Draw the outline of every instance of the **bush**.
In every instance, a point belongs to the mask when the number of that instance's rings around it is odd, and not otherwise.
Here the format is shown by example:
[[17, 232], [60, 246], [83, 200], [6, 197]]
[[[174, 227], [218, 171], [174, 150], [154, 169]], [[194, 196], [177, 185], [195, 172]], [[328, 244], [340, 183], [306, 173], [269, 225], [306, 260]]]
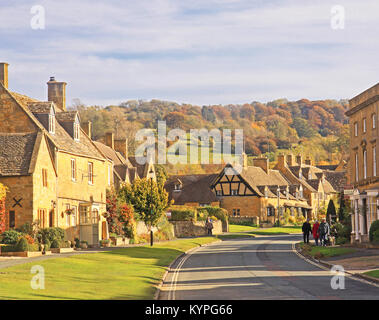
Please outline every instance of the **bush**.
[[25, 237], [21, 237], [17, 243], [16, 247], [16, 251], [19, 252], [29, 251], [29, 247], [27, 239]]
[[[203, 213], [205, 217], [206, 212], [207, 214], [207, 216], [218, 218], [215, 220], [220, 220], [223, 222], [227, 222], [228, 220], [228, 214], [227, 210], [224, 209], [219, 207], [205, 206], [207, 207], [200, 207], [197, 209], [198, 213], [198, 214]], [[206, 220], [206, 219], [207, 218], [203, 219]]]
[[170, 223], [169, 222], [166, 216], [167, 215], [162, 215], [157, 224], [157, 227], [160, 232], [165, 235], [165, 240], [171, 240], [175, 238], [174, 229], [173, 225]]
[[340, 237], [336, 238], [336, 245], [338, 245], [345, 244], [349, 242], [349, 239], [345, 237]]
[[49, 239], [46, 239], [44, 244], [45, 250], [45, 251], [49, 251], [51, 247], [51, 243]]
[[8, 230], [2, 233], [2, 239], [1, 243], [6, 244], [13, 244], [13, 245], [17, 244], [18, 241], [22, 235], [20, 232], [13, 230]]
[[76, 248], [80, 248], [80, 242], [79, 238], [75, 238], [74, 240], [75, 242], [75, 246]]
[[51, 248], [60, 248], [60, 242], [56, 239], [54, 239], [51, 243]]
[[59, 242], [63, 240], [65, 236], [65, 234], [64, 230], [58, 227], [54, 227], [50, 228], [45, 228], [39, 231], [42, 236], [42, 242], [45, 242], [47, 238], [51, 243], [55, 240], [56, 240]]
[[180, 206], [174, 206], [176, 207], [172, 207], [167, 211], [171, 211], [171, 219], [169, 220], [176, 221], [197, 221], [197, 214], [196, 209], [192, 207]]
[[375, 231], [379, 230], [379, 220], [375, 220], [377, 221], [374, 221], [371, 225], [369, 233], [369, 238], [370, 242], [374, 242], [374, 235]]
[[373, 241], [371, 242], [378, 243], [379, 243], [379, 230], [376, 230], [373, 234]]

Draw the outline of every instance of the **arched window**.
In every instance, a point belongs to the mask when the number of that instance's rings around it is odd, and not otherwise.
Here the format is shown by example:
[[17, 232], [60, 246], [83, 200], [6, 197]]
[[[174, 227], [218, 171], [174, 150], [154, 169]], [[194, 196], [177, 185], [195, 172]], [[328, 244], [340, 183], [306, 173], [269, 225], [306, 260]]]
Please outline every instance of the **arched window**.
[[376, 114], [374, 114], [376, 113], [372, 114], [372, 129], [375, 129], [376, 127]]

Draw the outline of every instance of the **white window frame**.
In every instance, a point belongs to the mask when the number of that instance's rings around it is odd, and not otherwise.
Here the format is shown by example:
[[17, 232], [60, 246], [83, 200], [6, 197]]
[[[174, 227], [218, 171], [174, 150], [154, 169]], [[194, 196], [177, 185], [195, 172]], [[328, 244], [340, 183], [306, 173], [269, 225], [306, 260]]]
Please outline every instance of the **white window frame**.
[[364, 150], [363, 153], [363, 168], [364, 169], [363, 172], [364, 170], [363, 174], [364, 172], [363, 178], [366, 179], [367, 177], [367, 150]]
[[355, 122], [354, 125], [354, 136], [357, 137], [358, 135], [358, 122]]
[[363, 133], [366, 133], [367, 129], [366, 122], [366, 118], [363, 118]]
[[94, 171], [94, 169], [93, 162], [88, 162], [88, 184], [93, 185], [94, 183], [93, 175]]
[[375, 129], [376, 127], [376, 113], [373, 113], [372, 116], [372, 129]]
[[77, 225], [77, 220], [76, 222], [77, 217], [77, 213], [78, 211], [76, 206], [72, 206], [71, 208], [73, 213], [71, 215], [71, 226], [76, 227]]
[[76, 159], [71, 159], [71, 180], [75, 182], [76, 182], [77, 175], [76, 172], [77, 174], [76, 163]]

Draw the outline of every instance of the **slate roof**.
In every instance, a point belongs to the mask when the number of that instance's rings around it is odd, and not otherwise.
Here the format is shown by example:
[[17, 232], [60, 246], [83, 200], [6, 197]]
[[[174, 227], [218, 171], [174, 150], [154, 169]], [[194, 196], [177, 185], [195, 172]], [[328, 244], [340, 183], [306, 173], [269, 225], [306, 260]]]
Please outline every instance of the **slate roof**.
[[[174, 204], [178, 204], [178, 205], [192, 202], [201, 203], [199, 204], [217, 202], [218, 200], [215, 194], [210, 187], [214, 181], [218, 176], [218, 174], [194, 174], [192, 175], [180, 175], [170, 176], [166, 182], [165, 187], [169, 195], [169, 200], [174, 199]], [[182, 187], [181, 191], [174, 191], [175, 184], [178, 179], [182, 182]]]
[[60, 111], [56, 113], [56, 119], [60, 122], [74, 122], [78, 113], [77, 111]]
[[37, 132], [35, 133], [24, 133], [20, 134], [16, 133], [8, 134], [4, 133], [0, 133], [0, 176], [22, 176], [30, 174], [31, 165], [35, 156], [33, 154], [38, 134]]

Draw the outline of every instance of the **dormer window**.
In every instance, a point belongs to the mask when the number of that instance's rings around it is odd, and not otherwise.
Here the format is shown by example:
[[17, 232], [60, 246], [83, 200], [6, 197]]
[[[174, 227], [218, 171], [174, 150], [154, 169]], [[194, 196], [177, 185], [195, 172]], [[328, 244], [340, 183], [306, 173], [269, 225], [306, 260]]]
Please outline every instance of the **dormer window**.
[[182, 187], [182, 185], [180, 184], [175, 184], [174, 187], [174, 191], [181, 191]]
[[74, 124], [74, 140], [79, 141], [80, 139], [80, 126], [79, 119], [76, 117]]
[[51, 108], [51, 110], [49, 114], [49, 119], [48, 124], [49, 128], [48, 129], [49, 133], [54, 134], [55, 132], [55, 113], [53, 108]]
[[302, 198], [303, 198], [303, 190], [302, 186], [300, 186], [299, 191], [299, 197]]

